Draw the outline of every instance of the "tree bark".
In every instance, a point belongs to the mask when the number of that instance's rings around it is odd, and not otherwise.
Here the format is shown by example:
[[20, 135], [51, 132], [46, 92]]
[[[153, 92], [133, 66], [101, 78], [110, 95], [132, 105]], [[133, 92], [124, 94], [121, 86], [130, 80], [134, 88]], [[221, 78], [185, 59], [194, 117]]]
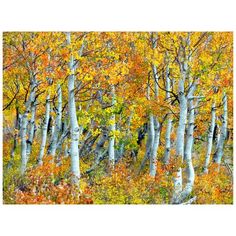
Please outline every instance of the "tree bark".
[[171, 114], [169, 114], [169, 116], [167, 120], [167, 124], [165, 138], [165, 146], [164, 161], [165, 164], [168, 164], [170, 160], [171, 143], [171, 135], [172, 125], [172, 121]]
[[[160, 132], [160, 124], [156, 116], [152, 115], [153, 117], [153, 121], [149, 121], [154, 123], [149, 125], [151, 126], [149, 127], [153, 126], [153, 127], [151, 131], [152, 133], [154, 130], [154, 135], [152, 144], [151, 148], [150, 157], [150, 176], [154, 177], [156, 174], [157, 156], [157, 151], [159, 146]], [[156, 65], [152, 64], [153, 79], [154, 85], [154, 99], [157, 100], [158, 96], [158, 73]], [[151, 36], [152, 44], [152, 48], [154, 51], [157, 46], [157, 38], [158, 40], [157, 34], [155, 38], [154, 33], [152, 33], [152, 38]]]
[[10, 160], [7, 166], [7, 168], [10, 168], [13, 164], [14, 163], [15, 151], [17, 147], [17, 139], [19, 135], [19, 133], [18, 133], [20, 129], [20, 119], [19, 108], [17, 103], [16, 101], [15, 108], [16, 114], [15, 123], [15, 127], [13, 139], [13, 145], [12, 147], [10, 156], [11, 156]]
[[[170, 159], [171, 142], [171, 138], [172, 120], [172, 116], [170, 112], [168, 115], [167, 122], [165, 138], [165, 145], [164, 162], [166, 164], [168, 164]], [[167, 64], [166, 75], [166, 100], [168, 101], [170, 98], [170, 92], [169, 92], [171, 88], [169, 74], [169, 68]]]
[[208, 173], [208, 166], [210, 162], [210, 157], [212, 152], [213, 138], [214, 131], [215, 125], [216, 116], [216, 112], [215, 101], [212, 105], [211, 114], [211, 122], [208, 134], [207, 151], [204, 165], [204, 169], [203, 171], [204, 173]]
[[[154, 118], [152, 113], [150, 113], [148, 117], [149, 117], [148, 121], [147, 134], [146, 149], [144, 157], [141, 163], [140, 167], [138, 171], [138, 175], [144, 167], [147, 160], [149, 159], [150, 161], [150, 171], [151, 169], [151, 165], [154, 170], [153, 163], [154, 165], [154, 160], [150, 158], [153, 153], [153, 147], [155, 134], [154, 125]], [[147, 88], [147, 99], [150, 100], [150, 82], [148, 79]]]
[[216, 151], [214, 155], [213, 161], [219, 165], [221, 164], [221, 160], [222, 160], [224, 144], [227, 134], [227, 123], [228, 115], [227, 100], [227, 96], [224, 92], [223, 99], [223, 107], [222, 124], [221, 129], [220, 136]]
[[195, 117], [194, 110], [193, 99], [190, 99], [189, 102], [189, 109], [190, 113], [189, 116], [186, 142], [185, 153], [186, 168], [187, 178], [187, 182], [185, 187], [178, 198], [178, 202], [180, 203], [184, 201], [189, 195], [192, 191], [193, 186], [194, 182], [195, 175], [193, 166], [192, 161], [192, 150], [194, 138], [193, 139], [194, 125], [194, 115]]
[[31, 111], [31, 117], [29, 125], [28, 135], [27, 146], [27, 160], [28, 160], [31, 153], [32, 147], [34, 137], [35, 123], [35, 119], [36, 107], [35, 100], [32, 104]]
[[[70, 128], [70, 139], [71, 137], [70, 144], [70, 149], [71, 165], [72, 179], [72, 183], [78, 186], [79, 186], [80, 172], [79, 147], [78, 149], [79, 139], [79, 129], [76, 112], [75, 95], [75, 91], [74, 93], [75, 87], [75, 73], [74, 60], [73, 55], [71, 55], [69, 64], [70, 72], [71, 73], [68, 80], [68, 92], [69, 96], [68, 101], [69, 112]], [[67, 32], [67, 44], [70, 45], [71, 43], [71, 34]]]
[[47, 95], [46, 102], [46, 109], [45, 116], [43, 121], [42, 132], [41, 143], [40, 150], [38, 158], [38, 164], [41, 165], [43, 164], [43, 158], [46, 144], [47, 140], [47, 132], [49, 119], [50, 113], [50, 95]]
[[[187, 100], [184, 94], [184, 80], [182, 77], [179, 82], [178, 95], [180, 106], [179, 124], [177, 130], [176, 150], [176, 155], [177, 163], [182, 163], [184, 156], [184, 146], [185, 138], [184, 140], [186, 122], [187, 120]], [[178, 197], [178, 196], [182, 190], [182, 168], [178, 166], [178, 170], [175, 174], [174, 181], [174, 192], [172, 202], [175, 203]]]
[[27, 118], [28, 112], [25, 112], [22, 117], [21, 126], [21, 174], [23, 175], [25, 173], [27, 164], [27, 157], [26, 153], [27, 147], [26, 139], [27, 131], [27, 126], [28, 120]]
[[21, 165], [20, 169], [21, 175], [25, 175], [23, 174], [25, 173], [28, 160], [27, 155], [27, 133], [28, 119], [28, 115], [30, 112], [31, 106], [35, 99], [35, 89], [37, 86], [37, 84], [34, 76], [31, 76], [30, 83], [30, 92], [29, 97], [25, 105], [26, 105], [26, 109], [23, 115], [22, 114], [21, 127]]
[[56, 114], [57, 114], [55, 125], [55, 129], [52, 138], [51, 148], [49, 154], [53, 156], [51, 157], [55, 157], [57, 148], [57, 144], [59, 135], [61, 131], [61, 127], [62, 109], [62, 93], [60, 83], [57, 87], [58, 98], [58, 102]]
[[151, 150], [150, 163], [150, 174], [153, 178], [156, 174], [156, 172], [157, 166], [156, 168], [157, 162], [156, 164], [157, 156], [157, 151], [159, 146], [160, 136], [160, 124], [155, 116], [154, 118], [153, 116], [154, 130], [154, 134], [153, 145]]

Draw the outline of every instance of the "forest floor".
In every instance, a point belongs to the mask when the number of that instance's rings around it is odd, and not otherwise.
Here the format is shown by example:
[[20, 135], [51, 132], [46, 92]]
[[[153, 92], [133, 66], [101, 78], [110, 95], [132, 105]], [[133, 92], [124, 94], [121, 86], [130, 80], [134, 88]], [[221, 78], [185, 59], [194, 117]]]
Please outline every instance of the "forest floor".
[[[20, 157], [20, 152], [19, 147], [16, 151], [14, 159], [14, 163], [9, 169], [10, 153], [10, 146], [6, 140], [3, 145], [3, 200], [4, 204], [169, 204], [171, 199], [173, 187], [172, 179], [173, 165], [164, 166], [159, 158], [157, 166], [157, 175], [154, 179], [150, 177], [148, 171], [148, 163], [141, 173], [137, 176], [137, 170], [141, 162], [144, 152], [143, 148], [140, 149], [136, 163], [129, 157], [125, 157], [117, 163], [115, 169], [111, 171], [107, 168], [107, 160], [103, 160], [97, 168], [89, 174], [84, 174], [87, 169], [92, 165], [92, 158], [82, 157], [80, 162], [82, 175], [80, 181], [80, 187], [79, 191], [75, 189], [71, 186], [69, 170], [70, 168], [70, 162], [69, 158], [63, 158], [61, 165], [57, 165], [51, 161], [50, 157], [44, 157], [44, 162], [43, 166], [36, 166], [37, 148], [34, 149], [28, 164], [28, 169], [26, 174], [23, 178], [19, 175]], [[232, 142], [225, 146], [224, 156], [219, 172], [215, 171], [216, 167], [212, 164], [209, 169], [209, 174], [202, 174], [202, 168], [204, 161], [204, 157], [205, 149], [204, 145], [197, 145], [194, 151], [193, 162], [195, 169], [195, 183], [194, 188], [189, 198], [190, 199], [196, 196], [196, 200], [194, 204], [233, 204], [233, 146]], [[162, 154], [160, 149], [159, 156]]]

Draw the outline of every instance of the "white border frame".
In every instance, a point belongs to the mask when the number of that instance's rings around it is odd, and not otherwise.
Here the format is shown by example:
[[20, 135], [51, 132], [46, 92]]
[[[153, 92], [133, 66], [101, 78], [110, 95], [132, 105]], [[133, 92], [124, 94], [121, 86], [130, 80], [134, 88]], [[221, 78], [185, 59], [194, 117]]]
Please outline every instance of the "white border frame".
[[[235, 31], [236, 22], [234, 0], [216, 0], [212, 1], [202, 0], [195, 1], [187, 0], [147, 0], [143, 1], [119, 0], [114, 1], [102, 0], [85, 0], [81, 1], [71, 0], [62, 1], [44, 0], [39, 1], [21, 0], [1, 1], [0, 26], [1, 31], [121, 31]], [[181, 206], [147, 205], [129, 206], [125, 205], [95, 206], [74, 205], [66, 206], [45, 206], [39, 205], [33, 206], [4, 205], [0, 204], [0, 225], [1, 235], [7, 236], [16, 235], [41, 235], [69, 235], [73, 234], [84, 235], [151, 235], [215, 235], [231, 235], [234, 231], [235, 215], [235, 205], [201, 205]], [[0, 76], [0, 92], [2, 97], [2, 70]], [[0, 146], [2, 150], [2, 131], [0, 137]], [[0, 99], [0, 109], [2, 112], [2, 99]], [[2, 62], [2, 42], [1, 44], [1, 64]], [[2, 128], [2, 114], [1, 112], [0, 121]], [[2, 173], [0, 186], [2, 190]], [[235, 184], [234, 186], [234, 203], [235, 201]], [[235, 79], [234, 81], [234, 93], [235, 91]], [[0, 163], [2, 167], [2, 157]]]

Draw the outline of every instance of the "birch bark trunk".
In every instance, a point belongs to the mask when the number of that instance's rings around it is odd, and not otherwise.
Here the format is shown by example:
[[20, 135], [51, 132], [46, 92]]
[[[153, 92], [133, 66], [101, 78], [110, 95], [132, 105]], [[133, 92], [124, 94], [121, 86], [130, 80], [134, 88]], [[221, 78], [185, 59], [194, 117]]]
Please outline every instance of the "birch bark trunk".
[[30, 121], [28, 134], [27, 147], [27, 152], [26, 150], [27, 156], [27, 160], [28, 160], [31, 153], [32, 147], [34, 137], [35, 123], [35, 119], [36, 107], [35, 100], [32, 104], [31, 111], [31, 117]]
[[[152, 115], [153, 119], [149, 121], [154, 123], [152, 125], [150, 122], [151, 132], [155, 131], [154, 132], [154, 137], [151, 139], [153, 140], [152, 143], [150, 157], [150, 176], [154, 177], [156, 175], [157, 163], [157, 153], [159, 145], [160, 135], [160, 124], [156, 116]], [[154, 99], [157, 100], [158, 96], [158, 73], [156, 65], [152, 64], [153, 79], [154, 85]], [[154, 51], [157, 46], [157, 42], [158, 36], [154, 36], [154, 33], [153, 33], [151, 38], [152, 42], [152, 48]]]
[[17, 139], [19, 135], [19, 133], [18, 133], [20, 129], [20, 117], [18, 103], [16, 100], [15, 109], [16, 113], [15, 124], [15, 128], [13, 140], [13, 145], [11, 151], [11, 157], [9, 162], [7, 166], [7, 168], [10, 168], [13, 164], [14, 163], [15, 151], [17, 147]]
[[[72, 55], [71, 55], [69, 64], [70, 72], [71, 73], [68, 80], [68, 96], [69, 94], [68, 103], [69, 110], [70, 130], [70, 139], [71, 137], [70, 143], [70, 147], [71, 167], [71, 171], [73, 176], [72, 179], [72, 183], [78, 186], [79, 186], [80, 173], [79, 146], [78, 148], [79, 140], [79, 129], [76, 112], [75, 95], [75, 91], [74, 93], [75, 87], [75, 72], [74, 59]], [[67, 32], [67, 44], [70, 45], [71, 43], [71, 34]]]
[[[153, 145], [152, 146], [150, 158], [150, 174], [153, 178], [156, 174], [157, 166], [157, 151], [159, 146], [160, 134], [160, 124], [155, 116], [154, 118], [153, 116], [153, 128], [152, 128], [154, 131]], [[153, 137], [153, 134], [152, 135]]]
[[27, 164], [27, 157], [26, 153], [27, 147], [26, 139], [27, 131], [27, 125], [28, 121], [27, 116], [28, 112], [25, 112], [22, 117], [21, 126], [21, 166], [20, 171], [22, 176], [25, 173]]
[[[178, 96], [180, 104], [180, 108], [179, 123], [177, 130], [176, 150], [176, 153], [177, 163], [182, 163], [184, 156], [184, 146], [185, 138], [184, 140], [186, 122], [187, 120], [187, 100], [184, 94], [184, 80], [180, 78], [178, 92]], [[179, 167], [174, 178], [174, 192], [172, 202], [174, 202], [175, 203], [178, 197], [182, 190], [182, 169], [183, 168]]]
[[[167, 124], [165, 138], [165, 145], [164, 162], [166, 164], [168, 164], [170, 159], [171, 142], [171, 138], [172, 120], [172, 116], [170, 112], [168, 115], [167, 122]], [[167, 64], [166, 75], [166, 100], [168, 101], [170, 98], [170, 92], [169, 92], [171, 88], [169, 74], [169, 68]]]
[[194, 125], [194, 117], [195, 115], [194, 110], [193, 99], [190, 99], [189, 102], [189, 109], [190, 113], [189, 116], [186, 143], [185, 154], [186, 168], [187, 178], [187, 182], [185, 187], [178, 198], [178, 202], [180, 203], [184, 201], [189, 195], [192, 192], [195, 176], [192, 160], [192, 150], [194, 138], [193, 139]]
[[31, 75], [30, 84], [30, 91], [29, 98], [26, 103], [26, 109], [23, 115], [22, 114], [21, 127], [21, 164], [20, 169], [21, 175], [25, 175], [24, 174], [26, 170], [28, 160], [27, 153], [27, 133], [28, 119], [28, 115], [30, 112], [31, 106], [34, 101], [35, 97], [35, 89], [37, 86], [36, 79], [35, 81], [35, 76]]
[[55, 125], [55, 129], [53, 135], [51, 147], [49, 154], [53, 156], [51, 157], [55, 157], [57, 148], [57, 144], [59, 135], [61, 131], [61, 127], [62, 111], [62, 94], [61, 87], [59, 84], [57, 87], [58, 98], [57, 113], [56, 111], [57, 115]]
[[[179, 119], [179, 124], [177, 129], [176, 152], [176, 159], [178, 167], [178, 169], [173, 179], [174, 181], [174, 187], [173, 196], [171, 202], [173, 203], [177, 203], [178, 201], [179, 196], [182, 191], [182, 171], [181, 164], [183, 163], [184, 155], [185, 134], [185, 130], [187, 119], [187, 97], [189, 94], [193, 94], [194, 87], [189, 87], [190, 91], [189, 90], [188, 95], [185, 95], [185, 83], [186, 79], [189, 79], [189, 70], [188, 63], [191, 59], [190, 52], [187, 56], [186, 46], [185, 48], [182, 44], [179, 49], [178, 56], [178, 61], [180, 69], [180, 75], [181, 77], [179, 81], [178, 88], [178, 97], [180, 110]], [[187, 46], [187, 48], [190, 44], [190, 33], [189, 32], [185, 42]]]
[[219, 165], [221, 164], [221, 162], [223, 155], [224, 144], [227, 134], [227, 124], [228, 114], [227, 101], [227, 97], [226, 93], [224, 93], [223, 98], [223, 107], [222, 124], [220, 134], [220, 136], [216, 151], [214, 155], [213, 161]]
[[213, 138], [214, 131], [215, 125], [216, 116], [216, 112], [215, 101], [212, 105], [211, 114], [211, 122], [208, 134], [207, 151], [204, 165], [204, 169], [203, 171], [204, 173], [208, 173], [208, 168], [210, 161], [210, 157], [212, 152]]
[[43, 158], [46, 145], [47, 139], [47, 131], [49, 119], [50, 113], [50, 95], [47, 95], [46, 102], [46, 110], [44, 120], [43, 119], [42, 134], [40, 150], [38, 157], [38, 164], [41, 165], [43, 164]]
[[[150, 113], [148, 118], [147, 131], [147, 135], [146, 148], [145, 155], [141, 163], [140, 167], [138, 171], [139, 174], [144, 167], [147, 160], [150, 159], [150, 171], [151, 169], [151, 164], [153, 167], [153, 160], [151, 160], [151, 156], [153, 153], [153, 147], [155, 134], [154, 125], [154, 118], [152, 114], [153, 113]], [[150, 100], [150, 82], [148, 79], [147, 88], [147, 99]]]

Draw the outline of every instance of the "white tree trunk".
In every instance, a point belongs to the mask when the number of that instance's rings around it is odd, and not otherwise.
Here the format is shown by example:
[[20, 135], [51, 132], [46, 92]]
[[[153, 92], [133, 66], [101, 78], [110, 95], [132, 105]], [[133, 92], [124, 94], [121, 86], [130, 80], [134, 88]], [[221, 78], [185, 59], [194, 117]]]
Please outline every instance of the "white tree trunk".
[[27, 137], [26, 139], [27, 133], [28, 119], [28, 115], [30, 112], [31, 106], [34, 102], [35, 96], [35, 89], [37, 86], [36, 81], [34, 76], [31, 76], [30, 83], [30, 91], [29, 98], [26, 103], [26, 109], [22, 117], [21, 124], [21, 164], [20, 171], [22, 175], [25, 173], [26, 168], [28, 159], [27, 156]]
[[[69, 155], [68, 140], [67, 138], [66, 140], [66, 136], [63, 140], [59, 140], [58, 146], [59, 152], [60, 153], [62, 153], [62, 145], [64, 141], [64, 152], [63, 150], [64, 154], [63, 152], [64, 157], [68, 157]], [[67, 118], [66, 119], [65, 117], [64, 122], [64, 130], [62, 136], [64, 136], [65, 135], [67, 131], [66, 131], [68, 128], [68, 132], [70, 135], [70, 126], [71, 125], [67, 124]], [[66, 112], [66, 117], [69, 115]], [[61, 141], [63, 142], [60, 142]]]
[[[180, 104], [179, 127], [178, 125], [177, 131], [176, 150], [176, 157], [179, 163], [183, 161], [184, 153], [184, 146], [185, 138], [184, 140], [186, 122], [187, 120], [187, 100], [184, 93], [184, 79], [180, 79], [179, 84], [178, 92], [178, 96]], [[174, 182], [174, 191], [172, 201], [174, 204], [182, 190], [182, 169], [180, 166], [177, 171], [177, 173], [175, 173]]]
[[[155, 132], [154, 133], [150, 134], [155, 136], [151, 139], [153, 140], [151, 148], [150, 163], [150, 175], [154, 177], [156, 174], [157, 156], [157, 151], [159, 146], [160, 134], [160, 124], [157, 118], [153, 115], [152, 114], [153, 120], [153, 124], [154, 125], [150, 124], [150, 127], [154, 126], [153, 127], [151, 131], [151, 132]], [[158, 96], [158, 84], [157, 86], [158, 80], [157, 69], [155, 65], [152, 65], [153, 71], [154, 89], [154, 99], [157, 100]], [[151, 123], [151, 120], [150, 121]]]
[[[70, 143], [71, 141], [70, 147], [71, 167], [71, 171], [73, 176], [72, 181], [75, 185], [79, 185], [80, 174], [80, 170], [79, 149], [78, 145], [79, 143], [79, 129], [76, 112], [75, 95], [74, 91], [75, 87], [75, 74], [74, 59], [72, 55], [71, 56], [69, 65], [70, 69], [70, 73], [71, 73], [68, 80], [68, 93], [69, 97], [68, 102], [69, 111], [70, 129], [70, 139], [71, 137]], [[71, 37], [70, 33], [67, 33], [67, 44], [70, 45], [71, 41]]]
[[[151, 151], [150, 160], [150, 175], [154, 177], [156, 174], [156, 168], [157, 162], [156, 164], [157, 156], [157, 151], [159, 146], [160, 136], [160, 124], [156, 118], [157, 117], [153, 117], [153, 125], [154, 127], [152, 129], [152, 136], [153, 142]], [[153, 136], [153, 129], [154, 131], [154, 139]]]
[[[164, 162], [166, 164], [168, 164], [170, 159], [171, 142], [171, 138], [172, 120], [172, 116], [170, 112], [168, 115], [167, 122], [165, 138], [165, 145]], [[170, 92], [169, 92], [171, 88], [169, 74], [169, 68], [167, 65], [166, 76], [166, 100], [168, 101], [170, 98]]]
[[219, 165], [220, 165], [222, 158], [223, 154], [224, 144], [227, 134], [227, 123], [228, 115], [227, 100], [227, 96], [224, 92], [223, 99], [223, 107], [222, 124], [221, 129], [220, 136], [218, 144], [214, 157], [214, 162], [215, 162]]
[[31, 116], [28, 133], [27, 151], [27, 159], [28, 161], [32, 148], [33, 140], [34, 136], [35, 122], [35, 117], [36, 109], [35, 102], [33, 102], [31, 109]]
[[[110, 126], [109, 144], [108, 150], [109, 158], [109, 163], [111, 167], [113, 167], [115, 163], [115, 141], [114, 132], [116, 128], [115, 125], [115, 114], [113, 113], [110, 118], [111, 125]], [[111, 104], [114, 109], [115, 101], [115, 89], [114, 85], [111, 85], [112, 104]]]
[[61, 130], [61, 126], [62, 110], [62, 94], [61, 87], [59, 84], [57, 88], [58, 99], [57, 114], [55, 125], [55, 129], [53, 134], [52, 139], [51, 149], [49, 155], [50, 153], [53, 157], [57, 154], [56, 153], [58, 138]]
[[[139, 174], [144, 167], [147, 160], [150, 159], [151, 161], [151, 158], [150, 158], [153, 152], [153, 147], [155, 135], [154, 124], [154, 119], [152, 114], [149, 114], [149, 117], [147, 131], [147, 135], [146, 148], [145, 155], [141, 163], [140, 167], [138, 171]], [[150, 166], [152, 163], [150, 160]], [[151, 166], [150, 167], [151, 170]]]
[[20, 170], [22, 175], [24, 174], [26, 169], [27, 163], [27, 152], [26, 154], [27, 148], [26, 138], [27, 132], [27, 125], [28, 121], [27, 116], [28, 112], [25, 112], [22, 117], [21, 124], [21, 166]]
[[152, 156], [153, 154], [153, 149], [155, 136], [154, 123], [154, 118], [152, 114], [150, 114], [149, 117], [148, 135], [148, 137], [146, 145], [146, 155], [147, 159], [150, 159], [150, 174], [152, 169], [153, 170], [156, 168], [154, 167], [155, 161]]
[[187, 118], [187, 100], [184, 94], [184, 84], [182, 78], [179, 83], [179, 93], [178, 95], [180, 103], [180, 110], [179, 121], [179, 125], [177, 131], [176, 150], [176, 155], [181, 157], [183, 161], [184, 153], [184, 139], [185, 129]]
[[165, 146], [164, 161], [165, 164], [168, 164], [170, 159], [171, 143], [171, 135], [172, 125], [172, 121], [171, 114], [169, 114], [169, 116], [167, 120], [167, 124], [165, 138]]
[[189, 111], [190, 111], [188, 123], [187, 137], [186, 144], [185, 153], [186, 169], [187, 177], [187, 181], [186, 185], [184, 189], [181, 193], [178, 200], [179, 202], [180, 203], [184, 201], [189, 195], [192, 191], [195, 176], [194, 171], [192, 160], [192, 151], [193, 143], [194, 137], [193, 139], [194, 125], [194, 115], [195, 117], [194, 110], [193, 99], [190, 99], [189, 102]]
[[47, 140], [47, 131], [49, 119], [50, 113], [50, 95], [47, 95], [46, 102], [46, 109], [45, 116], [43, 121], [42, 132], [41, 143], [40, 150], [38, 158], [38, 164], [41, 165], [42, 165], [43, 161], [43, 158], [46, 144]]
[[17, 141], [19, 136], [18, 132], [20, 129], [20, 125], [21, 115], [19, 113], [19, 109], [17, 100], [15, 106], [16, 114], [15, 123], [15, 127], [14, 127], [15, 129], [13, 141], [13, 145], [11, 151], [11, 157], [9, 162], [8, 163], [7, 168], [9, 168], [13, 165], [14, 161], [15, 151], [17, 147]]
[[49, 118], [50, 123], [49, 121], [49, 124], [50, 128], [49, 126], [50, 132], [50, 149], [48, 151], [48, 155], [51, 151], [52, 145], [55, 129], [55, 121], [53, 117], [51, 115]]
[[212, 152], [213, 138], [214, 131], [216, 118], [216, 114], [215, 101], [212, 105], [211, 114], [211, 122], [208, 134], [207, 150], [204, 166], [204, 173], [208, 173], [208, 166], [210, 162], [210, 157]]
[[[160, 132], [160, 124], [157, 118], [153, 115], [151, 115], [152, 117], [152, 119], [150, 119], [150, 129], [151, 141], [152, 141], [150, 149], [150, 176], [154, 177], [156, 175], [157, 155], [157, 151], [159, 146]], [[156, 65], [152, 64], [153, 79], [154, 89], [154, 99], [157, 100], [158, 96], [158, 73]], [[152, 41], [152, 47], [154, 51], [157, 45], [157, 34], [155, 37], [153, 32], [151, 39]], [[149, 90], [148, 98], [149, 100], [150, 98], [150, 92]]]
[[[187, 99], [185, 95], [185, 91], [184, 84], [185, 86], [185, 81], [188, 75], [188, 61], [191, 58], [186, 55], [186, 50], [181, 44], [179, 54], [183, 57], [183, 61], [181, 58], [181, 62], [179, 62], [181, 77], [179, 81], [178, 88], [178, 96], [180, 109], [179, 120], [179, 124], [177, 130], [176, 151], [176, 156], [178, 165], [182, 163], [184, 158], [184, 154], [185, 132], [185, 128], [187, 120]], [[174, 181], [174, 190], [172, 199], [172, 203], [176, 203], [178, 199], [179, 195], [182, 191], [182, 170], [181, 166], [180, 166], [175, 174]], [[190, 43], [189, 38], [190, 34], [188, 34], [188, 36], [186, 40], [187, 46]]]
[[[220, 133], [221, 133], [219, 124], [217, 124], [216, 127], [217, 131], [216, 140], [216, 145], [215, 149], [216, 151], [219, 145], [220, 137]], [[219, 119], [216, 115], [216, 120], [218, 120]]]

